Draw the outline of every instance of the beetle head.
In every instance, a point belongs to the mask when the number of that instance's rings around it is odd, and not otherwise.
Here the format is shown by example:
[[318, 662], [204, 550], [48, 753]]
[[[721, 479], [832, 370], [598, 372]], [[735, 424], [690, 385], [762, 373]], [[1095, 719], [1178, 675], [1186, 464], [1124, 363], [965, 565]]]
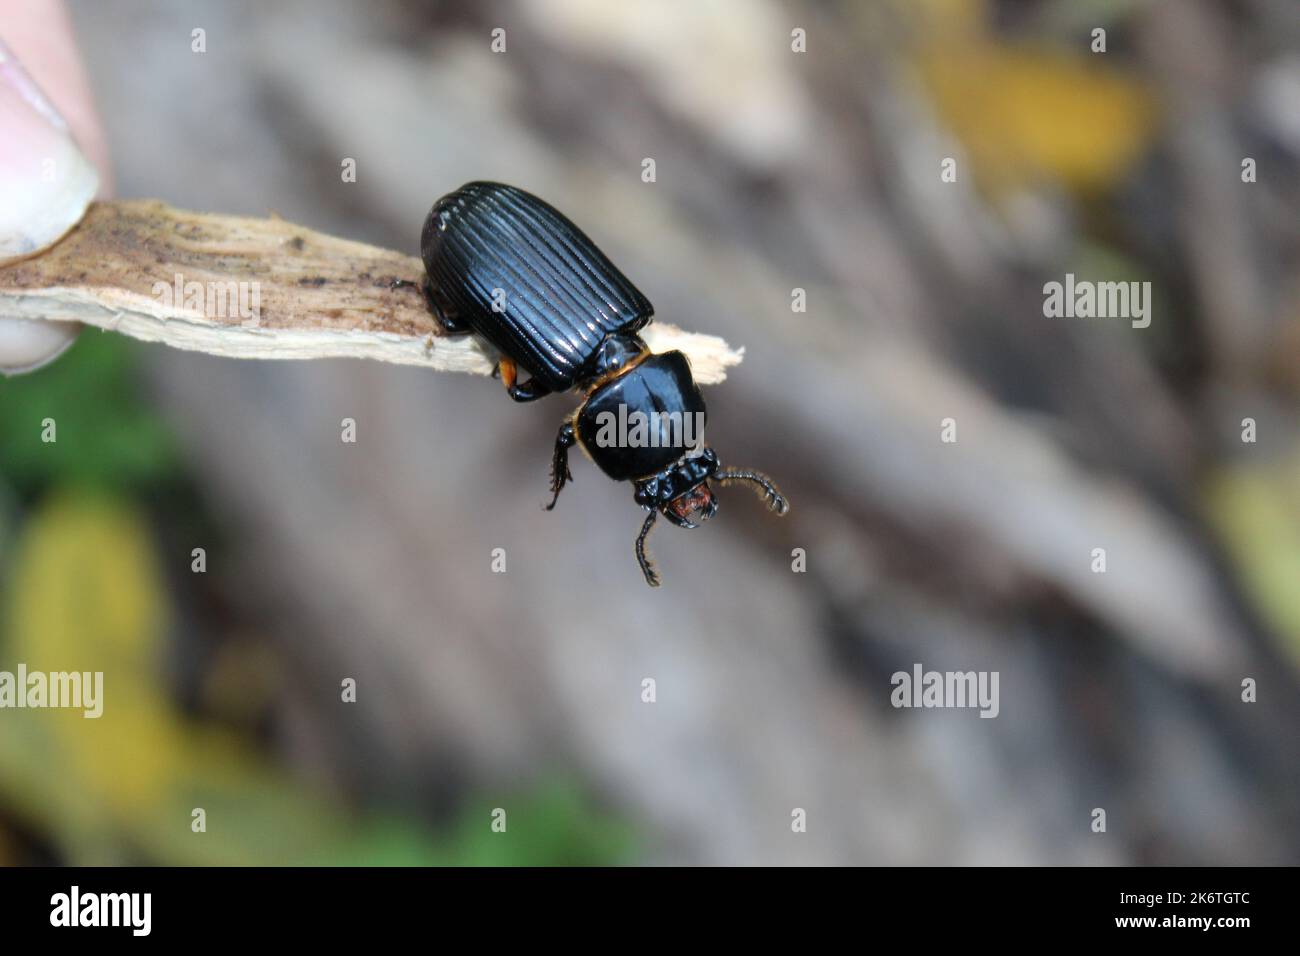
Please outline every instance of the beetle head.
[[680, 527], [695, 528], [714, 515], [717, 509], [717, 502], [707, 480], [719, 467], [717, 454], [707, 447], [684, 456], [659, 473], [635, 482], [635, 500], [644, 507], [659, 510], [670, 521]]

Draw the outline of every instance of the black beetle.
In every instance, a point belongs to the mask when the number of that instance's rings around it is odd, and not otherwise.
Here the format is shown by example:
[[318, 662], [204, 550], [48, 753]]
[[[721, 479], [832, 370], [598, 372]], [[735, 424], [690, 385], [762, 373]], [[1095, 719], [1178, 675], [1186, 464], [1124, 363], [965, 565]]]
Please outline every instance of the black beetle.
[[[579, 228], [545, 201], [515, 187], [491, 182], [472, 182], [436, 201], [422, 228], [421, 253], [426, 272], [422, 285], [432, 312], [449, 333], [475, 333], [500, 355], [496, 371], [512, 399], [523, 402], [570, 389], [581, 391], [586, 401], [560, 426], [552, 461], [549, 511], [571, 477], [567, 451], [577, 443], [611, 479], [633, 481], [636, 502], [649, 512], [636, 541], [636, 554], [647, 583], [658, 587], [660, 580], [644, 548], [659, 511], [679, 527], [696, 528], [718, 509], [708, 480], [752, 482], [773, 512], [785, 515], [789, 505], [768, 477], [755, 471], [720, 468], [716, 454], [702, 443], [705, 403], [683, 352], [652, 353], [636, 333], [651, 321], [654, 307]], [[527, 382], [516, 381], [519, 367], [531, 375]]]

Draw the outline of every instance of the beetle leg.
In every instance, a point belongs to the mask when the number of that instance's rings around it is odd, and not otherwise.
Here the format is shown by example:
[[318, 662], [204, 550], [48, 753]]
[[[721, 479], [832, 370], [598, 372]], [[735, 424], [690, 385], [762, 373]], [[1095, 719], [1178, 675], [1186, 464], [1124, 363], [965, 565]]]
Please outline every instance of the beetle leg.
[[637, 558], [647, 584], [652, 587], [660, 586], [661, 580], [646, 549], [646, 541], [656, 521], [658, 514], [656, 510], [650, 510], [637, 539], [635, 549]]
[[527, 383], [509, 388], [508, 393], [515, 402], [530, 402], [551, 394], [551, 390], [534, 379], [530, 379]]
[[789, 509], [789, 502], [779, 491], [774, 483], [767, 475], [753, 470], [723, 469], [712, 475], [723, 486], [733, 482], [742, 481], [755, 484], [755, 490], [765, 502], [770, 510], [779, 515], [785, 515]]
[[439, 301], [429, 276], [426, 274], [419, 284], [428, 307], [443, 329], [444, 334], [451, 335], [465, 334], [471, 331], [471, 326], [458, 315], [454, 313], [446, 302]]
[[568, 451], [576, 442], [575, 432], [571, 421], [566, 420], [559, 429], [555, 443], [551, 468], [551, 480], [550, 489], [553, 494], [552, 502], [544, 507], [549, 511], [555, 507], [559, 494], [567, 482], [573, 480], [568, 464]]
[[499, 360], [493, 375], [499, 377], [508, 393], [512, 392], [516, 389], [517, 375], [517, 366], [513, 359], [502, 357]]
[[550, 394], [550, 390], [535, 379], [531, 379], [527, 382], [521, 385], [517, 383], [517, 365], [513, 359], [503, 357], [499, 360], [496, 372], [500, 377], [510, 397], [517, 402], [526, 402], [535, 400]]

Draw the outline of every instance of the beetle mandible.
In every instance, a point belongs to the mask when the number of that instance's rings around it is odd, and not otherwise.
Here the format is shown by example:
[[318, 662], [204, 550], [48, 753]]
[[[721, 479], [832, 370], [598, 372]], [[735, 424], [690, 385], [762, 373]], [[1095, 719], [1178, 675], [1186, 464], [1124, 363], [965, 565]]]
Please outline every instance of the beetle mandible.
[[[496, 371], [511, 398], [522, 403], [573, 388], [585, 400], [560, 426], [551, 464], [551, 510], [571, 476], [567, 452], [577, 444], [610, 479], [633, 482], [635, 501], [649, 513], [636, 540], [636, 555], [647, 584], [658, 587], [660, 579], [646, 551], [646, 540], [660, 513], [678, 527], [695, 528], [716, 513], [717, 502], [709, 483], [751, 482], [772, 511], [785, 515], [789, 504], [768, 476], [754, 470], [722, 468], [715, 452], [703, 444], [702, 426], [706, 405], [683, 352], [652, 353], [637, 333], [653, 319], [653, 305], [569, 219], [541, 199], [515, 187], [491, 182], [472, 182], [436, 201], [426, 219], [421, 234], [421, 253], [426, 273], [421, 285], [432, 312], [448, 334], [475, 333], [499, 355]], [[639, 434], [624, 427], [628, 421], [650, 422]], [[525, 383], [517, 379], [520, 368], [531, 376]]]

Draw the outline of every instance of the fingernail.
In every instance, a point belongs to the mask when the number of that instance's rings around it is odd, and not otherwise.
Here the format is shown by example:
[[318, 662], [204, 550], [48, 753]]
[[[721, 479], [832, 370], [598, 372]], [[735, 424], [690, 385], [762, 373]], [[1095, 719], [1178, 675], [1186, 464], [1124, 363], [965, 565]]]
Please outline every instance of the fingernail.
[[38, 321], [19, 319], [0, 318], [0, 376], [29, 372], [52, 361], [64, 352], [76, 338], [81, 327], [76, 323], [57, 321]]
[[54, 243], [80, 220], [98, 189], [98, 174], [71, 137], [67, 124], [18, 62], [6, 45], [0, 40], [0, 261], [26, 256]]

